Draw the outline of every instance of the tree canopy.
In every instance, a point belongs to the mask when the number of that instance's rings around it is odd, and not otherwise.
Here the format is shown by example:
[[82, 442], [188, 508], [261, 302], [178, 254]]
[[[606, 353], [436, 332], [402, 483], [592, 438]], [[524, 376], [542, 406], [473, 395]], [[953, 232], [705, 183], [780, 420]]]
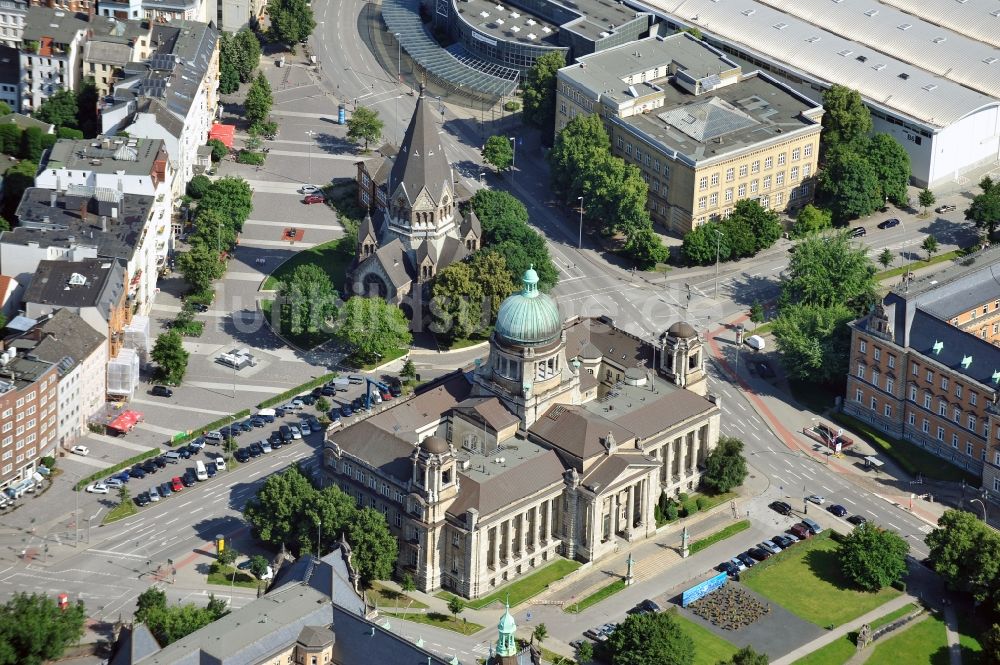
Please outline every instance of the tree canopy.
[[973, 221], [977, 227], [987, 230], [987, 239], [992, 238], [1000, 222], [1000, 183], [993, 181], [990, 176], [986, 176], [978, 183], [982, 193], [975, 196], [964, 214], [966, 220]]
[[79, 129], [78, 115], [80, 110], [78, 105], [77, 96], [73, 90], [64, 89], [55, 93], [42, 102], [34, 114], [35, 118], [59, 127], [67, 127]]
[[136, 620], [145, 624], [161, 646], [165, 646], [182, 638], [213, 622], [228, 613], [226, 602], [215, 598], [214, 594], [210, 594], [206, 607], [199, 607], [191, 603], [171, 606], [167, 604], [165, 595], [151, 595], [143, 602], [143, 597], [156, 589], [152, 589], [141, 594], [138, 600], [140, 609], [136, 614]]
[[764, 249], [771, 247], [782, 235], [782, 226], [776, 213], [762, 206], [756, 200], [742, 199], [737, 201], [731, 214], [722, 220], [699, 225], [685, 235], [682, 246], [682, 252], [688, 262], [697, 265], [708, 265], [715, 262], [718, 254], [718, 261], [736, 260], [753, 256]]
[[927, 536], [926, 541], [930, 548], [930, 556], [935, 570], [947, 583], [950, 588], [968, 593], [979, 602], [984, 602], [992, 596], [999, 601], [997, 595], [1000, 591], [1000, 577], [996, 568], [1000, 565], [1000, 556], [992, 557], [1000, 547], [1000, 535], [988, 527], [973, 513], [960, 510], [946, 510], [938, 522], [938, 527]]
[[757, 652], [750, 646], [745, 646], [736, 652], [730, 659], [718, 661], [717, 665], [769, 665], [769, 659], [766, 654]]
[[346, 537], [353, 550], [352, 562], [364, 582], [379, 579], [387, 579], [391, 577], [398, 555], [398, 541], [389, 530], [385, 516], [370, 506], [356, 511], [348, 523]]
[[351, 345], [357, 359], [363, 362], [372, 362], [398, 350], [408, 347], [412, 341], [412, 335], [408, 328], [408, 322], [402, 310], [380, 298], [370, 298], [355, 296], [350, 298], [342, 308], [337, 322], [338, 326], [337, 334]]
[[309, 263], [297, 267], [287, 281], [282, 283], [278, 291], [278, 301], [284, 309], [283, 323], [287, 323], [294, 334], [319, 332], [327, 326], [329, 321], [336, 313], [337, 295], [334, 287], [327, 273], [317, 265]]
[[558, 70], [567, 65], [564, 54], [558, 51], [550, 51], [537, 58], [535, 62], [525, 75], [522, 83], [524, 107], [524, 117], [527, 122], [541, 129], [543, 138], [551, 135], [554, 129], [556, 94], [556, 79]]
[[900, 581], [907, 572], [906, 559], [909, 549], [907, 542], [894, 531], [883, 529], [870, 522], [866, 522], [857, 527], [840, 542], [838, 553], [841, 567], [847, 577], [863, 591], [874, 592]]
[[157, 363], [166, 382], [175, 385], [180, 384], [186, 372], [189, 354], [183, 347], [183, 341], [181, 336], [177, 331], [171, 330], [162, 333], [158, 336], [151, 353], [152, 360]]
[[808, 204], [800, 210], [792, 227], [791, 232], [792, 237], [797, 238], [803, 238], [815, 233], [821, 232], [832, 228], [832, 215], [830, 211]]
[[532, 264], [539, 276], [539, 288], [547, 291], [558, 281], [558, 272], [550, 257], [548, 249], [542, 236], [528, 225], [528, 211], [520, 201], [505, 191], [482, 189], [473, 196], [470, 203], [480, 221], [483, 231], [483, 238], [486, 249], [504, 257], [513, 284], [519, 284], [523, 274]]
[[482, 287], [475, 277], [471, 266], [466, 262], [457, 262], [446, 267], [436, 275], [432, 289], [431, 310], [434, 320], [431, 326], [432, 331], [449, 339], [468, 338], [487, 329], [489, 321], [484, 319], [484, 295]]
[[781, 306], [780, 314], [773, 322], [773, 331], [778, 349], [782, 355], [782, 363], [789, 377], [795, 380], [832, 384], [842, 380], [846, 373], [850, 346], [850, 331], [847, 325], [856, 315], [842, 303], [828, 306], [799, 304]]
[[0, 607], [0, 665], [38, 665], [59, 659], [67, 647], [76, 642], [83, 635], [86, 611], [82, 602], [73, 603], [63, 611], [54, 600], [45, 594], [30, 594], [17, 592]]
[[908, 205], [909, 199], [907, 190], [911, 173], [911, 167], [909, 155], [900, 143], [891, 135], [884, 133], [875, 133], [867, 142], [864, 154], [875, 173], [879, 186], [879, 195], [882, 201], [888, 200], [898, 207]]
[[176, 259], [177, 266], [185, 279], [197, 293], [203, 293], [209, 290], [213, 281], [222, 277], [225, 272], [225, 265], [214, 245], [199, 242], [192, 245], [190, 251], [178, 253]]
[[671, 612], [645, 614], [630, 614], [613, 631], [607, 641], [600, 645], [613, 665], [690, 665], [694, 662], [695, 648], [693, 640], [682, 628]]
[[846, 233], [838, 232], [809, 237], [800, 242], [792, 256], [782, 281], [781, 303], [823, 306], [844, 305], [857, 315], [864, 313], [877, 299], [876, 269], [868, 255], [867, 247], [854, 245]]
[[833, 85], [822, 94], [824, 112], [822, 123], [823, 128], [821, 145], [825, 154], [831, 149], [859, 145], [872, 130], [871, 114], [857, 91], [841, 85]]
[[[611, 145], [610, 140], [598, 115], [593, 114], [575, 116], [556, 136], [553, 147], [548, 156], [553, 191], [560, 195], [564, 201], [574, 201], [583, 194], [582, 181], [590, 171], [588, 164], [595, 163], [603, 156], [609, 154]], [[593, 203], [588, 200], [587, 207]]]
[[273, 39], [287, 44], [294, 45], [306, 40], [316, 26], [314, 16], [307, 0], [271, 0], [267, 5], [267, 12], [270, 19], [270, 34]]
[[725, 493], [742, 484], [748, 474], [747, 462], [742, 452], [743, 448], [743, 442], [735, 438], [721, 435], [717, 445], [704, 461], [706, 469], [702, 477], [702, 483], [716, 493]]
[[244, 103], [244, 115], [251, 126], [257, 125], [267, 121], [273, 105], [273, 96], [270, 84], [263, 72], [259, 72], [250, 85]]
[[364, 152], [368, 151], [370, 142], [378, 142], [381, 138], [385, 123], [379, 117], [378, 112], [363, 106], [358, 106], [347, 120], [348, 131], [346, 136], [356, 143], [364, 142]]
[[829, 208], [836, 222], [842, 222], [869, 214], [883, 205], [884, 200], [881, 195], [879, 176], [875, 169], [865, 157], [848, 149], [836, 149], [827, 154], [825, 167], [819, 175], [817, 195]]
[[488, 138], [482, 151], [484, 161], [491, 165], [499, 172], [507, 170], [512, 166], [514, 157], [514, 149], [508, 137], [500, 135], [495, 135]]

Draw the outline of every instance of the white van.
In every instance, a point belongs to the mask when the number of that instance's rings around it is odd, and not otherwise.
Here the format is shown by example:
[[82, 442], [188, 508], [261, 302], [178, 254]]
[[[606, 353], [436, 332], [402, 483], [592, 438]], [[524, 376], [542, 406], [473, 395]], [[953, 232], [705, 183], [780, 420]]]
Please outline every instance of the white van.
[[758, 351], [764, 350], [765, 346], [765, 340], [760, 336], [756, 335], [752, 335], [746, 338], [745, 343], [752, 348]]
[[204, 462], [199, 459], [196, 463], [196, 476], [199, 481], [204, 481], [208, 479], [208, 474]]

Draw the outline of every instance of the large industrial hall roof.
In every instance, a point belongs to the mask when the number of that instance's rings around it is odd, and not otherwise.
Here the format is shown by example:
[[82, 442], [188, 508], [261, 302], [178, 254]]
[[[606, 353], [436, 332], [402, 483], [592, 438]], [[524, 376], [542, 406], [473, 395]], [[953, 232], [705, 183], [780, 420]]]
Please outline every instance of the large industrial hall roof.
[[995, 0], [884, 0], [884, 3], [910, 13], [919, 12], [921, 17], [931, 22], [956, 31], [996, 47], [1000, 47], [1000, 5]]
[[[1000, 98], [1000, 50], [985, 43], [873, 0], [761, 0], [764, 4], [797, 17], [811, 24], [852, 39], [867, 46], [988, 95]], [[992, 0], [995, 7], [1000, 12], [1000, 2]], [[962, 13], [961, 2], [952, 1]], [[1000, 23], [1000, 19], [987, 16], [994, 23]]]
[[[888, 110], [907, 116], [931, 128], [943, 128], [983, 108], [1000, 104], [997, 99], [930, 72], [912, 63], [890, 56], [860, 42], [851, 40], [755, 0], [646, 0], [635, 5], [651, 7], [673, 15], [681, 22], [695, 26], [728, 42], [741, 45], [746, 52], [755, 53], [826, 82], [848, 86], [857, 90], [869, 101]], [[863, 13], [849, 25], [852, 29], [866, 17]], [[836, 0], [825, 0], [831, 6], [838, 4]], [[888, 41], [890, 36], [883, 35], [882, 40]], [[893, 26], [895, 32], [906, 33]], [[951, 0], [957, 7], [962, 3]]]

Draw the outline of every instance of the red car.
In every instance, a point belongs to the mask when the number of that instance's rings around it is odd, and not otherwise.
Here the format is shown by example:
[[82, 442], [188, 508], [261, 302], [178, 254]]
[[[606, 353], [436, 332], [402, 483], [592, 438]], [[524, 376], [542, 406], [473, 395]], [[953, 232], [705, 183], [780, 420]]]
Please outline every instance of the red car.
[[173, 477], [171, 481], [171, 488], [173, 492], [179, 492], [183, 490], [184, 486], [180, 477]]
[[325, 202], [325, 198], [321, 195], [317, 194], [313, 194], [306, 196], [302, 201], [307, 204], [321, 204]]

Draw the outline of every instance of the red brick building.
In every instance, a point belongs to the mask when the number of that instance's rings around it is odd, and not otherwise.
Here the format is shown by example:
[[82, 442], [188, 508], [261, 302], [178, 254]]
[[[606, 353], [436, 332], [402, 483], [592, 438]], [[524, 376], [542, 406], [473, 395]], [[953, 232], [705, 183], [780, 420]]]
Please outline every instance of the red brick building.
[[40, 463], [40, 458], [52, 453], [56, 444], [58, 430], [57, 365], [15, 353], [11, 350], [5, 353], [7, 360], [0, 356], [0, 490], [6, 490], [9, 495], [17, 493], [19, 485], [32, 477]]

